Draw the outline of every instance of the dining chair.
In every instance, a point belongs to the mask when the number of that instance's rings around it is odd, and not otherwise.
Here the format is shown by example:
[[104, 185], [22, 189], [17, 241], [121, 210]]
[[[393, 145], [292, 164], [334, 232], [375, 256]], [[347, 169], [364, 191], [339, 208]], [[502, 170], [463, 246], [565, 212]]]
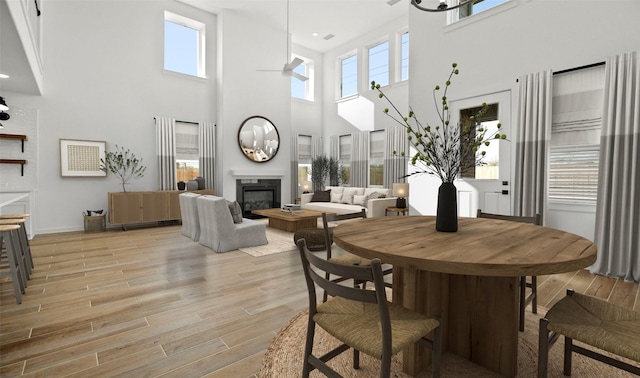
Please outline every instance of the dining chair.
[[[366, 219], [366, 212], [363, 208], [360, 212], [341, 214], [330, 214], [324, 213], [322, 214], [326, 251], [326, 259], [333, 262], [344, 265], [349, 265], [370, 266], [371, 260], [347, 252], [337, 255], [332, 254], [333, 237], [333, 231], [335, 227], [328, 224], [331, 222], [335, 222], [358, 219]], [[364, 289], [366, 286], [366, 282], [358, 280], [354, 282], [354, 287], [362, 286]], [[346, 278], [342, 277], [333, 278], [333, 282], [341, 282], [347, 280]], [[388, 268], [382, 271], [384, 276], [392, 273], [392, 268]], [[323, 295], [323, 301], [327, 301], [327, 291]], [[386, 287], [392, 287], [391, 283], [385, 282]], [[330, 274], [326, 272], [326, 279], [330, 280]]]
[[[528, 304], [531, 303], [532, 309], [532, 313], [537, 313], [537, 277], [532, 275], [529, 281], [525, 275], [519, 278], [520, 293], [519, 296], [519, 330], [524, 332], [525, 320], [525, 310]], [[531, 217], [523, 216], [510, 216], [483, 212], [479, 208], [477, 211], [477, 218], [483, 218], [505, 220], [538, 225], [542, 225], [541, 215], [537, 214]], [[527, 295], [526, 292], [527, 287], [532, 291]]]
[[[380, 259], [373, 259], [368, 266], [339, 264], [315, 255], [307, 249], [305, 239], [300, 239], [297, 243], [304, 272], [309, 296], [309, 313], [302, 374], [303, 378], [308, 377], [311, 371], [316, 369], [330, 377], [340, 377], [326, 362], [353, 347], [353, 369], [360, 368], [360, 352], [381, 360], [380, 377], [390, 377], [391, 357], [416, 342], [432, 351], [432, 372], [434, 377], [439, 377], [442, 349], [442, 332], [439, 320], [415, 312], [387, 300], [383, 274]], [[321, 357], [313, 356], [313, 347], [316, 324], [342, 343]], [[329, 280], [324, 273], [349, 279], [374, 282], [374, 290], [365, 290], [344, 285]], [[316, 284], [332, 297], [325, 302], [317, 303]], [[426, 337], [432, 333], [431, 339]]]

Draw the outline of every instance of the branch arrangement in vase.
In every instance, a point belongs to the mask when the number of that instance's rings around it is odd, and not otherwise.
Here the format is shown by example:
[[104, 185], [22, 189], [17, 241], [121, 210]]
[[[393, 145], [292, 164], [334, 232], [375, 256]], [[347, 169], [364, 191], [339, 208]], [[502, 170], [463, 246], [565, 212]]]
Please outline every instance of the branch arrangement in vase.
[[422, 170], [414, 172], [408, 175], [427, 173], [438, 177], [445, 183], [453, 182], [460, 172], [472, 167], [486, 164], [483, 159], [486, 153], [481, 147], [489, 146], [492, 140], [507, 139], [506, 135], [501, 130], [501, 124], [497, 123], [497, 131], [489, 132], [479, 121], [489, 107], [484, 102], [475, 115], [470, 117], [470, 124], [450, 124], [451, 116], [447, 96], [452, 77], [460, 73], [456, 63], [453, 63], [451, 72], [445, 83], [442, 94], [438, 100], [438, 94], [442, 87], [438, 85], [433, 89], [433, 97], [439, 121], [438, 125], [422, 124], [410, 106], [407, 116], [403, 115], [375, 81], [371, 81], [371, 89], [379, 92], [379, 98], [384, 98], [391, 106], [394, 111], [390, 114], [389, 108], [384, 108], [384, 113], [406, 129], [409, 142], [416, 149], [416, 153], [411, 157], [411, 165], [420, 166]]
[[127, 192], [125, 185], [132, 179], [137, 179], [143, 177], [146, 170], [146, 167], [140, 163], [142, 163], [142, 158], [138, 158], [128, 149], [115, 145], [115, 152], [105, 152], [105, 159], [100, 158], [100, 169], [108, 174], [112, 174], [120, 178], [122, 184], [123, 192]]

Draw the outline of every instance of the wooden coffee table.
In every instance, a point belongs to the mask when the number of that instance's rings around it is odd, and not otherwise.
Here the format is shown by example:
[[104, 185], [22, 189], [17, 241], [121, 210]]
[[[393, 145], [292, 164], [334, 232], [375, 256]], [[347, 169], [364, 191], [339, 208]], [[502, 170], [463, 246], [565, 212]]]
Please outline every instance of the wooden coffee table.
[[303, 210], [292, 212], [283, 211], [279, 208], [273, 208], [269, 209], [260, 209], [252, 210], [253, 214], [264, 216], [268, 218], [269, 223], [269, 227], [278, 229], [289, 232], [295, 232], [301, 229], [310, 228], [317, 228], [317, 219], [322, 216], [322, 212], [310, 210]]

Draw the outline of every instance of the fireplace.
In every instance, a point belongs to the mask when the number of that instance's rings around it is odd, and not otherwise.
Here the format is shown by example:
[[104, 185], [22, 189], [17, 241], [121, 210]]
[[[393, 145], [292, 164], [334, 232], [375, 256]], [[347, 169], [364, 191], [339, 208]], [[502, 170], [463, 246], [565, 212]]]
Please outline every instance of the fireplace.
[[251, 211], [256, 209], [275, 208], [280, 208], [281, 188], [281, 181], [278, 179], [238, 179], [236, 182], [236, 198], [241, 207], [243, 218], [253, 219], [262, 217], [252, 214]]

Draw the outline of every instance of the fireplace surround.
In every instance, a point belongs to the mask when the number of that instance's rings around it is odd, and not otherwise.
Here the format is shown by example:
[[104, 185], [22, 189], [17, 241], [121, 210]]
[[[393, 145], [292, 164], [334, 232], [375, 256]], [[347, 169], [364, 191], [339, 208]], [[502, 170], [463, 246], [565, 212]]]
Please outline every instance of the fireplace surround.
[[250, 219], [263, 218], [250, 212], [256, 209], [276, 208], [280, 208], [281, 188], [281, 179], [236, 179], [236, 198], [242, 210], [242, 217]]

